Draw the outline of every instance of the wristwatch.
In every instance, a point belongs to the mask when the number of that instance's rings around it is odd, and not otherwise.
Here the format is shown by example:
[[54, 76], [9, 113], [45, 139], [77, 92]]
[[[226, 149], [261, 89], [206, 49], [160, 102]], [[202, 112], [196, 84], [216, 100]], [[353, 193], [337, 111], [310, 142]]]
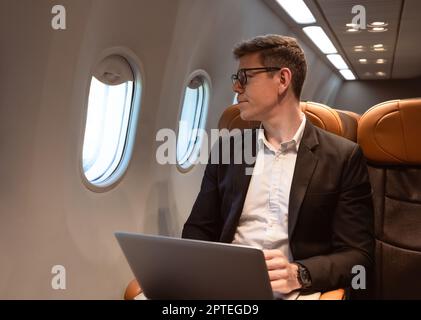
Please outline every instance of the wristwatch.
[[297, 279], [301, 286], [301, 289], [306, 289], [310, 287], [312, 283], [310, 274], [307, 268], [304, 266], [298, 263], [295, 264], [298, 266]]

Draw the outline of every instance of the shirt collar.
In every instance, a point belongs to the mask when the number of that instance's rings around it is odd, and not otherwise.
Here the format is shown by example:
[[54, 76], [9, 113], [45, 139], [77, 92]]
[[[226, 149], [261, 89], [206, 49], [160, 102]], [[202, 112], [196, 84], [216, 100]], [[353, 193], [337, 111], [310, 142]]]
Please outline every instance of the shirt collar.
[[[296, 152], [298, 152], [299, 146], [302, 139], [306, 123], [306, 117], [304, 113], [300, 112], [302, 119], [301, 123], [299, 127], [291, 140], [282, 143], [280, 149], [282, 151], [284, 151], [293, 147]], [[261, 124], [258, 131], [258, 139], [259, 147], [262, 147], [264, 145], [270, 150], [275, 152], [279, 151], [274, 149], [272, 145], [268, 142], [265, 136], [264, 131], [263, 125]]]

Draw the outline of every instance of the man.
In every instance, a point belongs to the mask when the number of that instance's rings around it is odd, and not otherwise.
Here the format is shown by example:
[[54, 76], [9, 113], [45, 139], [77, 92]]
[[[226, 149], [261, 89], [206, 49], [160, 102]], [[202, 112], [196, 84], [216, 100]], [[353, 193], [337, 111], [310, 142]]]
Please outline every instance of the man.
[[371, 187], [363, 154], [357, 144], [313, 126], [305, 117], [300, 108], [300, 96], [307, 68], [303, 51], [293, 38], [276, 35], [266, 35], [238, 44], [233, 53], [239, 61], [239, 70], [233, 77], [233, 89], [238, 95], [238, 103], [243, 120], [261, 122], [260, 130], [255, 130], [254, 134], [257, 139], [257, 155], [255, 167], [263, 168], [249, 177], [245, 172], [246, 164], [216, 164], [208, 163], [199, 194], [181, 235], [186, 238], [250, 245], [263, 249], [273, 291], [285, 294], [298, 290], [325, 291], [351, 286], [352, 267], [359, 265], [370, 268], [372, 264], [373, 240]]

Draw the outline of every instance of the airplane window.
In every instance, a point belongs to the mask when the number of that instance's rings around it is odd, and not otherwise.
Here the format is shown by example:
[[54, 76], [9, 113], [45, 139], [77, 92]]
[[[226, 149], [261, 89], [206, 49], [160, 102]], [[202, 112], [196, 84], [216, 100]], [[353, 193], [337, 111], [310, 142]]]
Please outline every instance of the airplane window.
[[[84, 141], [83, 144], [83, 168], [85, 176], [89, 182], [96, 186], [106, 186], [115, 181], [117, 177], [115, 176], [119, 166], [123, 161], [123, 154], [129, 156], [126, 151], [127, 142], [130, 131], [130, 117], [133, 112], [134, 80], [133, 72], [127, 60], [120, 56], [114, 55], [102, 60], [96, 67], [90, 85]], [[116, 175], [122, 175], [122, 171], [120, 173]]]
[[179, 125], [177, 144], [177, 163], [182, 170], [187, 170], [193, 166], [198, 157], [202, 140], [201, 134], [206, 122], [207, 112], [209, 100], [209, 83], [204, 73], [200, 72], [199, 74], [191, 76], [185, 91]]

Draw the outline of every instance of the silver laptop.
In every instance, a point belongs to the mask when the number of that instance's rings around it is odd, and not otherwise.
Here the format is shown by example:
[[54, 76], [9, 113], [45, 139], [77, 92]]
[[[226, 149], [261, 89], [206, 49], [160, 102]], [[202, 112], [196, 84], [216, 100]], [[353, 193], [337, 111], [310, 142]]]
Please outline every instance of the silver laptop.
[[150, 299], [179, 299], [183, 300], [192, 299], [269, 300], [274, 299], [263, 253], [261, 250], [249, 247], [229, 244], [166, 237], [132, 233], [116, 232], [115, 235], [137, 280], [140, 284], [146, 297]]

